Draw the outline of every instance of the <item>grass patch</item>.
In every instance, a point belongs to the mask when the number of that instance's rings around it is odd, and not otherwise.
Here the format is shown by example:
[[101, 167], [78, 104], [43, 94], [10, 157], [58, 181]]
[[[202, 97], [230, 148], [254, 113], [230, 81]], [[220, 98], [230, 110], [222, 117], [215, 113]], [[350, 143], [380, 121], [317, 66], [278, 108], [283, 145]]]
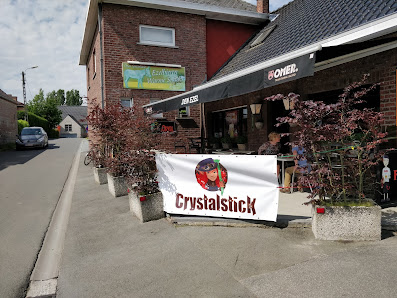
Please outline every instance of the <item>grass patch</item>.
[[9, 143], [5, 144], [0, 144], [0, 152], [5, 151], [12, 151], [16, 149], [16, 147], [15, 143]]

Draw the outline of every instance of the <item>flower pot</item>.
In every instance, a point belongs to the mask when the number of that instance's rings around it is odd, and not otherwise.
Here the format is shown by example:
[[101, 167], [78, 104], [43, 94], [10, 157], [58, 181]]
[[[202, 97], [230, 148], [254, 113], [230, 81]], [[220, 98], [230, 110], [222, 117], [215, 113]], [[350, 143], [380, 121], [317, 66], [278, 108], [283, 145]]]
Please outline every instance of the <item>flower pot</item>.
[[101, 185], [103, 184], [107, 184], [108, 182], [106, 168], [102, 168], [94, 167], [94, 177], [95, 181]]
[[138, 195], [136, 191], [130, 189], [128, 194], [129, 198], [130, 210], [142, 223], [150, 221], [159, 219], [165, 217], [164, 209], [163, 204], [163, 197], [161, 191], [153, 194], [142, 196]]
[[329, 206], [314, 206], [312, 210], [312, 229], [316, 239], [327, 240], [353, 240], [357, 241], [368, 240], [381, 240], [381, 207], [377, 206], [367, 207], [359, 206], [351, 207]]
[[107, 174], [108, 184], [108, 188], [111, 194], [115, 197], [125, 196], [128, 194], [128, 190], [126, 182], [124, 177], [116, 177], [108, 173]]
[[237, 144], [238, 149], [241, 151], [246, 151], [247, 149], [247, 148], [246, 144]]

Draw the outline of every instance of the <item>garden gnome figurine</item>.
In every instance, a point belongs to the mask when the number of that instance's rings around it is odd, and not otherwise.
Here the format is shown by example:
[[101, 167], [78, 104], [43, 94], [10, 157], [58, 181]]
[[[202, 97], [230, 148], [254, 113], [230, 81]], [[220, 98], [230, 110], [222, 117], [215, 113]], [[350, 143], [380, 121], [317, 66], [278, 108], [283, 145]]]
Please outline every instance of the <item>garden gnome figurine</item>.
[[389, 158], [388, 155], [385, 154], [383, 157], [383, 161], [384, 167], [382, 170], [382, 178], [381, 183], [383, 186], [383, 198], [382, 202], [386, 201], [390, 201], [389, 195], [390, 185], [391, 170], [390, 169], [388, 166], [389, 162]]

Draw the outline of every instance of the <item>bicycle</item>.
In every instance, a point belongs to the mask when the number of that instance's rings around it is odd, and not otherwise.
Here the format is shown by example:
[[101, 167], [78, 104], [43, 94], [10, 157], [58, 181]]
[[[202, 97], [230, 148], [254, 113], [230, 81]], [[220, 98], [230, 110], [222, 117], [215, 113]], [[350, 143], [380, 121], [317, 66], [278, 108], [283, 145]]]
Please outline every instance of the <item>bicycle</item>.
[[86, 154], [85, 158], [84, 159], [84, 165], [87, 166], [90, 164], [93, 158], [92, 157], [93, 152], [91, 148]]

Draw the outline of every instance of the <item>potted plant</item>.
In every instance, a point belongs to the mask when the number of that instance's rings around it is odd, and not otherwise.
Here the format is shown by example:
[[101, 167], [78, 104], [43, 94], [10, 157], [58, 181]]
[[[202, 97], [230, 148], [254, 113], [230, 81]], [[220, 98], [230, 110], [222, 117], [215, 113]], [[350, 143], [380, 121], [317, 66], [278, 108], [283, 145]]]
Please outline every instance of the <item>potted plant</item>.
[[109, 183], [108, 182], [107, 175], [107, 170], [105, 166], [105, 151], [102, 149], [97, 149], [101, 147], [97, 145], [92, 145], [92, 147], [89, 153], [87, 154], [91, 154], [91, 159], [93, 163], [94, 177], [95, 181], [100, 185]]
[[165, 135], [163, 134], [156, 134], [150, 131], [150, 124], [151, 120], [147, 118], [141, 118], [135, 120], [135, 126], [129, 130], [129, 134], [127, 138], [126, 147], [129, 153], [124, 156], [123, 162], [126, 166], [125, 170], [125, 174], [128, 190], [130, 210], [141, 222], [145, 222], [158, 219], [164, 217], [163, 202], [163, 198], [162, 194], [159, 190], [157, 180], [156, 153], [160, 148], [161, 140]]
[[231, 148], [232, 140], [229, 134], [226, 133], [221, 139], [222, 147], [224, 149], [229, 149]]
[[[313, 209], [312, 228], [316, 239], [335, 240], [380, 240], [381, 234], [381, 209], [373, 201], [375, 189], [367, 187], [379, 184], [375, 179], [375, 168], [381, 159], [383, 154], [378, 148], [381, 143], [386, 142], [386, 133], [382, 132], [383, 115], [376, 111], [358, 106], [364, 101], [363, 97], [377, 86], [364, 87], [364, 83], [368, 76], [364, 76], [363, 80], [346, 87], [335, 103], [328, 104], [320, 100], [316, 101], [302, 101], [298, 94], [274, 95], [266, 100], [278, 100], [287, 98], [290, 102], [294, 102], [294, 108], [287, 117], [278, 118], [279, 125], [286, 123], [298, 126], [293, 135], [297, 145], [304, 148], [305, 154], [311, 169], [299, 177], [299, 185], [311, 185], [312, 191], [309, 196]], [[338, 144], [338, 148], [334, 149], [332, 144]]]
[[103, 161], [102, 162], [107, 169], [108, 188], [112, 195], [116, 197], [127, 195], [127, 189], [124, 176], [124, 165], [123, 160], [126, 153], [126, 135], [127, 137], [129, 127], [133, 125], [134, 115], [132, 109], [123, 108], [120, 104], [109, 104], [103, 109], [96, 105], [94, 107], [87, 118], [89, 123], [92, 127], [91, 132], [95, 141], [97, 148], [101, 148]]
[[239, 135], [236, 139], [238, 148], [239, 150], [243, 151], [247, 150], [246, 143], [247, 145], [247, 137], [242, 135]]

